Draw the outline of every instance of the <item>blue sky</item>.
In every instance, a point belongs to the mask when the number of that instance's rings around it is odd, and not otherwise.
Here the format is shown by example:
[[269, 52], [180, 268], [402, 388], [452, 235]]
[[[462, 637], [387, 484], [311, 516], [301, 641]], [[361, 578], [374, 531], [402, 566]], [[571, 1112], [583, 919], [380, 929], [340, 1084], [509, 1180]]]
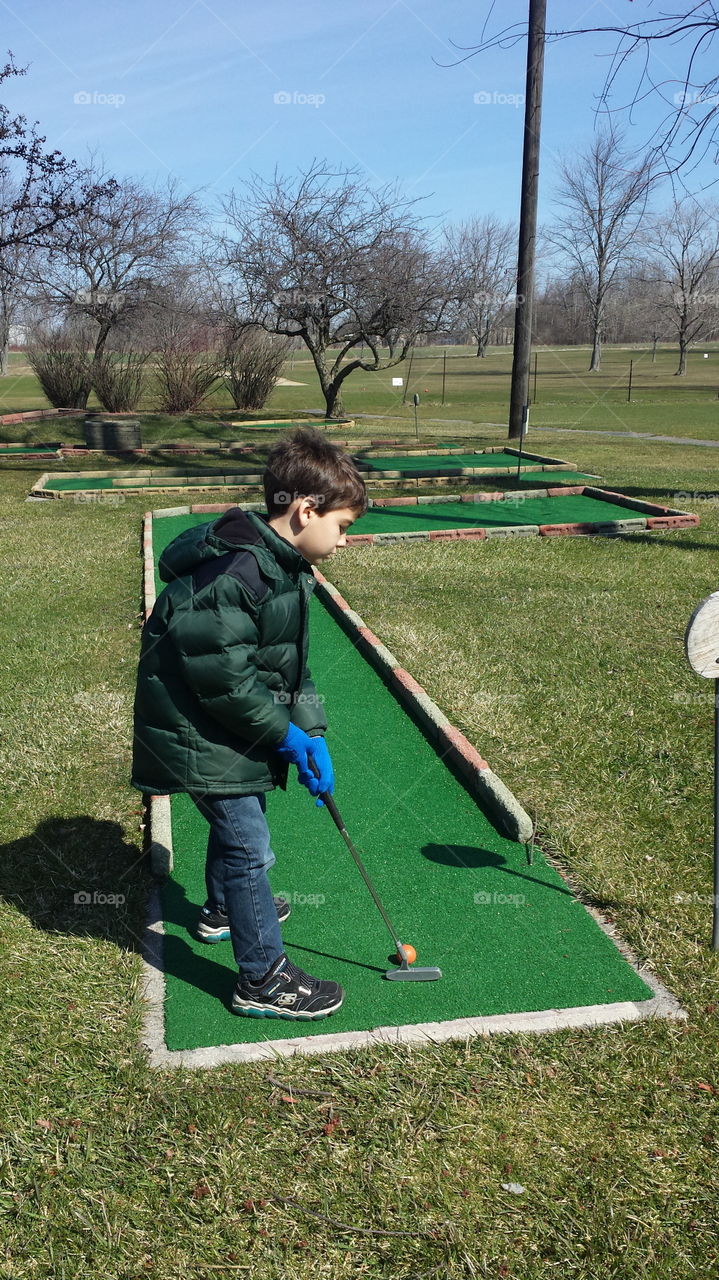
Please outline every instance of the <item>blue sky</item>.
[[[426, 197], [421, 207], [426, 214], [456, 220], [492, 212], [510, 220], [518, 216], [526, 45], [485, 53], [453, 66], [464, 54], [452, 47], [477, 44], [491, 0], [470, 4], [449, 0], [367, 0], [362, 4], [331, 4], [324, 0], [274, 0], [251, 4], [244, 0], [124, 0], [123, 5], [75, 0], [70, 6], [42, 0], [9, 4], [0, 0], [4, 44], [29, 71], [25, 78], [3, 85], [5, 102], [39, 122], [50, 144], [81, 160], [91, 147], [103, 156], [110, 171], [153, 179], [173, 173], [187, 189], [205, 187], [208, 201], [223, 195], [254, 171], [266, 176], [307, 166], [316, 155], [337, 164], [358, 166], [373, 183], [398, 180], [404, 195]], [[590, 35], [547, 46], [539, 217], [549, 218], [558, 159], [588, 143], [614, 37]], [[647, 0], [584, 3], [580, 0], [548, 0], [548, 26], [593, 26], [657, 17], [662, 7]], [[640, 107], [628, 134], [630, 145], [640, 146], [667, 109], [651, 99]], [[488, 30], [526, 18], [527, 0], [499, 0]], [[682, 75], [682, 50], [666, 50], [659, 71], [669, 79]], [[692, 190], [718, 177], [719, 171], [710, 158], [689, 180]], [[636, 71], [622, 81], [628, 91]]]

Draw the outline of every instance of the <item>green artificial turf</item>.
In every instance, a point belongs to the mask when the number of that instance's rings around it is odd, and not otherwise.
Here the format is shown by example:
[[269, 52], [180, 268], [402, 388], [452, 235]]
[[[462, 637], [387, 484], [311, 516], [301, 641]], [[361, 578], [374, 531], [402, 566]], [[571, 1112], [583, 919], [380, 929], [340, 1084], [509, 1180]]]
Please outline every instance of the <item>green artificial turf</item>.
[[[114, 489], [118, 491], [133, 491], [137, 489], [160, 489], [170, 486], [185, 486], [188, 476], [197, 477], [202, 474], [198, 471], [187, 471], [186, 475], [169, 475], [163, 478], [157, 477], [149, 479], [138, 476], [132, 486], [117, 485], [117, 480], [121, 478], [130, 478], [131, 474], [119, 470], [115, 476], [99, 477], [71, 476], [53, 475], [45, 484], [45, 489], [54, 491], [97, 490]], [[197, 486], [205, 482], [213, 487], [223, 487], [225, 472], [209, 473], [196, 482]], [[259, 474], [255, 466], [255, 471], [247, 474]]]
[[35, 446], [27, 445], [7, 445], [0, 448], [0, 461], [4, 455], [38, 455], [47, 454], [52, 455], [57, 452], [57, 446], [45, 446], [39, 445]]
[[[534, 498], [528, 493], [515, 499], [507, 498], [473, 503], [455, 502], [410, 505], [394, 507], [372, 507], [350, 527], [350, 535], [460, 528], [485, 528], [523, 525], [598, 522], [642, 516], [642, 512], [612, 502], [579, 495], [566, 495], [544, 498]], [[190, 515], [164, 517], [154, 523], [156, 543], [158, 538], [158, 528], [162, 528], [162, 538], [169, 540], [190, 524], [206, 523], [213, 518], [204, 512]]]
[[373, 507], [351, 526], [351, 534], [395, 532], [414, 530], [488, 527], [593, 522], [602, 522], [635, 516], [639, 518], [643, 514], [607, 500], [571, 494], [537, 499], [528, 493], [515, 498], [509, 497], [489, 501], [433, 503], [381, 508]]
[[[443, 472], [450, 474], [456, 473], [465, 468], [478, 468], [490, 470], [518, 466], [520, 462], [518, 455], [503, 451], [494, 453], [480, 453], [412, 455], [359, 456], [363, 467], [371, 471], [434, 471], [441, 467]], [[535, 458], [521, 458], [522, 468], [540, 468], [543, 464]], [[545, 459], [548, 464], [552, 459]]]
[[[317, 597], [311, 603], [311, 666], [329, 718], [328, 740], [336, 772], [335, 800], [402, 939], [416, 946], [419, 964], [440, 965], [444, 976], [440, 982], [396, 984], [382, 978], [393, 944], [329, 815], [317, 807], [291, 771], [288, 789], [267, 794], [267, 814], [277, 861], [271, 873], [272, 887], [292, 901], [292, 916], [282, 930], [289, 956], [308, 972], [342, 982], [347, 1000], [333, 1018], [314, 1024], [236, 1018], [228, 1009], [236, 974], [230, 943], [204, 945], [191, 936], [205, 893], [203, 876], [207, 826], [186, 795], [172, 797], [175, 870], [162, 889], [165, 927], [166, 1041], [169, 1049], [251, 1042], [503, 1013], [649, 999], [652, 993], [541, 855], [528, 867], [524, 847], [501, 836]], [[180, 529], [197, 522], [186, 518], [163, 518], [154, 524], [156, 558]]]

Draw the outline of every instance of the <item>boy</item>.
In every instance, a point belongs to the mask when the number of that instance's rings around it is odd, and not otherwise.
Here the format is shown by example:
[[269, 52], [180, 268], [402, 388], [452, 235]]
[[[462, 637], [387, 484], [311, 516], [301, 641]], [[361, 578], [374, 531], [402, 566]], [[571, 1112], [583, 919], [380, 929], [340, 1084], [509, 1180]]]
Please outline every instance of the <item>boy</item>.
[[[365, 484], [351, 459], [315, 428], [302, 428], [273, 446], [263, 478], [267, 515], [232, 508], [213, 521], [186, 530], [165, 549], [158, 571], [166, 583], [143, 630], [135, 706], [132, 784], [145, 793], [187, 792], [210, 825], [206, 862], [207, 901], [201, 912], [197, 935], [207, 943], [230, 937], [240, 976], [230, 1006], [237, 1015], [305, 1020], [324, 1018], [340, 1007], [345, 996], [339, 983], [317, 980], [296, 967], [284, 953], [279, 923], [289, 915], [289, 903], [273, 899], [266, 872], [275, 860], [265, 815], [267, 790], [286, 787], [289, 763], [297, 765], [299, 782], [314, 796], [334, 788], [332, 763], [324, 738], [327, 722], [307, 666], [309, 601], [316, 583], [310, 567], [344, 545], [347, 528], [368, 508]], [[310, 757], [320, 770], [318, 778], [309, 766]]]

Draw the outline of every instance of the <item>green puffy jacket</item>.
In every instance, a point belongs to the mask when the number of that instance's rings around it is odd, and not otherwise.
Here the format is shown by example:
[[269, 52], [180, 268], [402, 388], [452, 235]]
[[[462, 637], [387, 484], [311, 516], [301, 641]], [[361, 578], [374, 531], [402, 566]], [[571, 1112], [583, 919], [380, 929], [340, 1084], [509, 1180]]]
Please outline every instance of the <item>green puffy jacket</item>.
[[217, 520], [188, 529], [169, 545], [160, 559], [159, 574], [166, 583], [143, 629], [135, 703], [132, 784], [143, 792], [159, 794], [184, 791], [237, 795], [286, 788], [288, 765], [274, 751], [286, 734], [291, 721], [310, 734], [325, 732], [328, 723], [307, 666], [309, 601], [316, 584], [309, 562], [285, 539], [270, 527], [267, 516], [232, 508]]

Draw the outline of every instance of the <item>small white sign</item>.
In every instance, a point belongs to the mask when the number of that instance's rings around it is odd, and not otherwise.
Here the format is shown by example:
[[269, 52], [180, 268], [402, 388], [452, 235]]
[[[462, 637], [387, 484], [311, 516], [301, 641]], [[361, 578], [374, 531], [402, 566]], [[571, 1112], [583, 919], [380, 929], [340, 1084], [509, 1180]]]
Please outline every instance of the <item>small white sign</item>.
[[403, 386], [403, 378], [399, 377], [392, 377], [392, 387], [399, 387]]

